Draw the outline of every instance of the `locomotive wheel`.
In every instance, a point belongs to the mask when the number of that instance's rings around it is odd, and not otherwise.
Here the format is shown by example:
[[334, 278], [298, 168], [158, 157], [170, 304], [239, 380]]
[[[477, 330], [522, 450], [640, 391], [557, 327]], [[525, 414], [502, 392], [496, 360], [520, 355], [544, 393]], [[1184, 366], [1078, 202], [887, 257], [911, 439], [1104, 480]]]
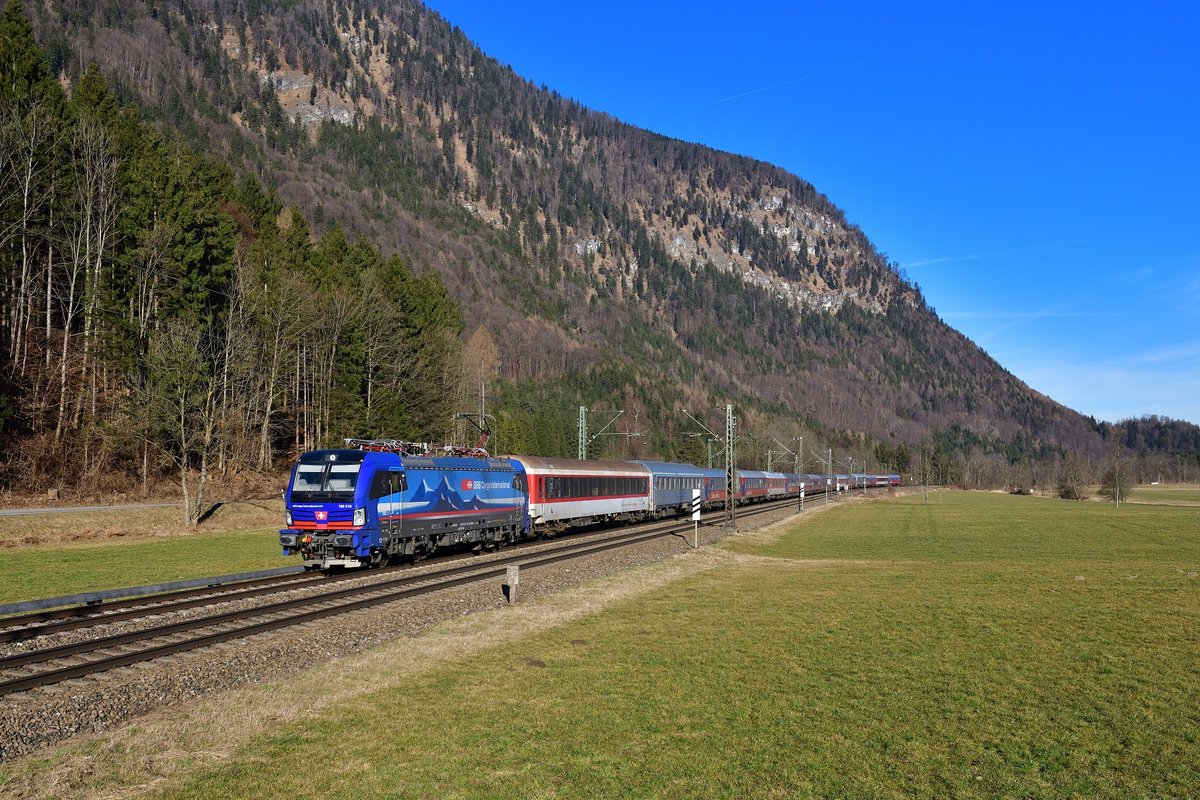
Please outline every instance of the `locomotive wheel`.
[[385, 567], [390, 563], [390, 557], [384, 548], [371, 552], [370, 561], [370, 566], [378, 568]]

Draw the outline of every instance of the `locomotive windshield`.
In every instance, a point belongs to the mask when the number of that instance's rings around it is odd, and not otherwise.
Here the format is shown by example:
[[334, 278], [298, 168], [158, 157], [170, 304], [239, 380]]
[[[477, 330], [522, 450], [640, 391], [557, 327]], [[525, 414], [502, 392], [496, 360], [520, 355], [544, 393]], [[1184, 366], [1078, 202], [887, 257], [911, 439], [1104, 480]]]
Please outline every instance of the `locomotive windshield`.
[[315, 463], [302, 463], [298, 463], [291, 487], [291, 498], [293, 502], [353, 502], [355, 488], [362, 463], [339, 463], [335, 462]]

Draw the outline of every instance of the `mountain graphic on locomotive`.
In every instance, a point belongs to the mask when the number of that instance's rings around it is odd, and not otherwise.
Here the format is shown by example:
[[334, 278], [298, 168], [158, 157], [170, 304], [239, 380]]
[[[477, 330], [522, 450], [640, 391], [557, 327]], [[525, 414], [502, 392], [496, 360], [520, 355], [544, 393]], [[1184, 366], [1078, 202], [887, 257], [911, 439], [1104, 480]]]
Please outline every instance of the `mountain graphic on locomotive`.
[[[422, 559], [443, 548], [493, 549], [523, 538], [543, 537], [588, 524], [642, 521], [681, 514], [690, 509], [692, 490], [699, 489], [707, 508], [725, 501], [725, 472], [672, 462], [644, 461], [621, 462], [520, 456], [493, 457], [480, 448], [443, 448], [439, 455], [426, 444], [382, 439], [346, 439], [344, 448], [304, 452], [294, 466], [284, 494], [287, 526], [278, 533], [284, 555], [300, 554], [306, 569], [332, 570], [385, 565], [401, 559]], [[812, 475], [739, 470], [738, 492], [742, 503], [797, 495], [802, 488], [811, 496], [835, 484], [838, 489], [899, 484], [899, 475]]]

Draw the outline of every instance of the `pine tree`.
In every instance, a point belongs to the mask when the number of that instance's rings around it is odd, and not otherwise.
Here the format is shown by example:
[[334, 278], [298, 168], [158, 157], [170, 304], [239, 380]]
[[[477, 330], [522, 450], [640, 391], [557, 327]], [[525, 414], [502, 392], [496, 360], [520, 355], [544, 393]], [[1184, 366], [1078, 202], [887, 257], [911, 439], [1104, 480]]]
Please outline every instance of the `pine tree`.
[[48, 102], [61, 108], [63, 96], [44, 55], [34, 38], [31, 24], [25, 14], [20, 0], [9, 0], [0, 23], [0, 92], [0, 105], [12, 105], [19, 111], [26, 111], [35, 103]]

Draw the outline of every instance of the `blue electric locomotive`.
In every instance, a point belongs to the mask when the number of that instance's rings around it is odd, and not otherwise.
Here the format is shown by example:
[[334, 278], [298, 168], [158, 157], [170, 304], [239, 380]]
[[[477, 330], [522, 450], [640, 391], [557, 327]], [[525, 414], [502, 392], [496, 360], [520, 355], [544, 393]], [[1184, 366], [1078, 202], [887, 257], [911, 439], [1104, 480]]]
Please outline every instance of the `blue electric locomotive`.
[[520, 537], [528, 527], [525, 497], [525, 476], [510, 460], [491, 458], [481, 452], [439, 456], [411, 451], [411, 444], [348, 441], [365, 449], [318, 450], [303, 454], [294, 468], [285, 496], [287, 527], [279, 532], [284, 555], [300, 553], [307, 570], [384, 565], [403, 556], [422, 559], [440, 547], [465, 546], [478, 550], [506, 544]]

